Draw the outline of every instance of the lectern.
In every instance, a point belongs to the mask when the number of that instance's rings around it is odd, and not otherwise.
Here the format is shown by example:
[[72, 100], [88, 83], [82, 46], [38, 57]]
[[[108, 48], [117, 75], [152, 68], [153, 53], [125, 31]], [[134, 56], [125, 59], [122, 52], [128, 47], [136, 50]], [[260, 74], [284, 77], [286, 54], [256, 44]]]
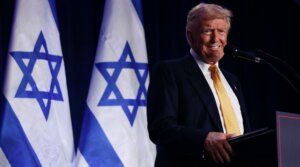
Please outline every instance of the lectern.
[[234, 153], [232, 161], [234, 166], [240, 166], [244, 167], [248, 166], [271, 167], [300, 167], [300, 114], [291, 113], [283, 112], [276, 112], [276, 128], [271, 129], [269, 128], [265, 128], [254, 131], [231, 139], [229, 141], [234, 151]]
[[300, 165], [300, 114], [295, 114], [283, 112], [277, 112], [277, 140], [278, 146], [277, 144], [278, 160], [278, 167], [299, 167]]
[[264, 128], [230, 139], [229, 142], [231, 145], [233, 149], [234, 153], [232, 161], [235, 167], [236, 166], [249, 166], [276, 167], [277, 165], [277, 160], [276, 155], [277, 157], [276, 140], [276, 130], [274, 129]]

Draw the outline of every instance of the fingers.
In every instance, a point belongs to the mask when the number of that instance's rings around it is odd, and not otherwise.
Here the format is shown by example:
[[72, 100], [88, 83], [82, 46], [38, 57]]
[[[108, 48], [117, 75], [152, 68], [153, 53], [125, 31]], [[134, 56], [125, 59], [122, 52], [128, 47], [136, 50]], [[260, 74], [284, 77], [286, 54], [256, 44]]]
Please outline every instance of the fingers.
[[238, 136], [237, 134], [233, 133], [231, 134], [224, 134], [226, 135], [226, 139], [230, 139], [230, 138]]
[[230, 145], [227, 141], [227, 138], [229, 138], [233, 136], [232, 134], [227, 134], [215, 132], [210, 132], [207, 136], [205, 141], [204, 146], [207, 152], [212, 159], [215, 163], [220, 164], [230, 163], [231, 160], [230, 156], [232, 155], [232, 149]]
[[[233, 151], [231, 146], [228, 142], [224, 142], [224, 146], [225, 148], [228, 152], [229, 154], [230, 152], [231, 157], [233, 155]], [[230, 139], [230, 138], [238, 136], [239, 135], [233, 134], [226, 134], [226, 140]]]
[[217, 148], [213, 150], [216, 150], [211, 152], [211, 157], [216, 164], [221, 164], [230, 163], [230, 157], [228, 153], [222, 148], [220, 146], [216, 146], [220, 148], [217, 149]]
[[226, 145], [227, 143], [230, 147], [231, 149], [231, 147], [226, 140], [225, 142], [224, 140], [224, 144], [223, 142], [219, 149], [221, 156], [223, 159], [223, 163], [226, 162], [226, 163], [230, 163], [231, 159], [230, 156], [232, 155], [230, 151], [229, 153], [226, 147]]
[[[218, 164], [224, 164], [224, 161], [219, 151], [217, 150], [219, 150], [218, 146], [219, 148], [218, 144], [214, 143], [214, 140], [211, 140], [209, 136], [208, 139], [205, 144], [206, 151], [214, 162]], [[212, 135], [211, 137], [213, 137]]]
[[227, 141], [225, 142], [224, 143], [224, 147], [227, 152], [231, 155], [233, 154], [233, 151], [231, 146]]
[[214, 162], [216, 162], [218, 164], [224, 164], [225, 163], [222, 156], [219, 152], [214, 152], [213, 154], [213, 158]]

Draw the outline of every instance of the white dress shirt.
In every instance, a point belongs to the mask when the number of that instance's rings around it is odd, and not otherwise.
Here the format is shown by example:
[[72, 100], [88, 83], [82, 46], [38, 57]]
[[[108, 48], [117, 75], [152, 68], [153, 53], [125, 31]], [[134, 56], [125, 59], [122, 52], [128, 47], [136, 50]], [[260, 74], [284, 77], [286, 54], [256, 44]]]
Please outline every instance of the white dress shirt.
[[[211, 79], [211, 74], [209, 70], [210, 64], [207, 64], [201, 60], [200, 56], [192, 49], [191, 48], [190, 52], [192, 56], [193, 56], [197, 63], [205, 78], [209, 85], [212, 92], [213, 92], [214, 98], [216, 102], [218, 108], [219, 114], [224, 132], [225, 133], [226, 133], [226, 129], [224, 127], [224, 122], [221, 111], [220, 107], [220, 103], [218, 97], [218, 96], [214, 87], [212, 77]], [[240, 105], [238, 100], [235, 94], [224, 76], [219, 68], [218, 63], [215, 65], [217, 66], [220, 73], [220, 77], [223, 85], [229, 97], [233, 107], [237, 119], [241, 134], [245, 133], [244, 132], [243, 119], [242, 117]]]

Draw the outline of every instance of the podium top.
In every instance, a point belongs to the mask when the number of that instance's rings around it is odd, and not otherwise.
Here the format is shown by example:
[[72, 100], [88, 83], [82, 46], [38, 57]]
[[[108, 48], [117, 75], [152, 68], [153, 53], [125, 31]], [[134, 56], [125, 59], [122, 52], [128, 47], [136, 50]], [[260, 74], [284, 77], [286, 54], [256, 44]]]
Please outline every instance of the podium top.
[[276, 133], [276, 129], [264, 128], [263, 128], [245, 134], [240, 136], [235, 137], [228, 140], [228, 141], [232, 147], [233, 151], [233, 158], [232, 160], [233, 164], [239, 164], [235, 166], [244, 166], [244, 164], [251, 164], [255, 163], [259, 164], [263, 164], [266, 166], [276, 166]]
[[266, 128], [259, 129], [242, 135], [231, 138], [228, 141], [229, 143], [234, 145], [236, 143], [247, 142], [252, 139], [253, 140], [257, 140], [257, 137], [263, 137], [269, 134], [275, 133], [276, 131], [275, 129], [271, 129], [266, 127]]

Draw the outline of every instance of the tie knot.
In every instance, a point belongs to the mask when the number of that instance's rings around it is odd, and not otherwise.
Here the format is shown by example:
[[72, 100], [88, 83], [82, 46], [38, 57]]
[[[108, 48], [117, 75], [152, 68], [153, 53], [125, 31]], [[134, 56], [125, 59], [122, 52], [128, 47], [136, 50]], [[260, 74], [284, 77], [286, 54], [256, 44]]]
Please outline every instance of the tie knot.
[[210, 65], [209, 70], [213, 73], [217, 72], [218, 70], [217, 71], [217, 67], [214, 63], [214, 65]]

